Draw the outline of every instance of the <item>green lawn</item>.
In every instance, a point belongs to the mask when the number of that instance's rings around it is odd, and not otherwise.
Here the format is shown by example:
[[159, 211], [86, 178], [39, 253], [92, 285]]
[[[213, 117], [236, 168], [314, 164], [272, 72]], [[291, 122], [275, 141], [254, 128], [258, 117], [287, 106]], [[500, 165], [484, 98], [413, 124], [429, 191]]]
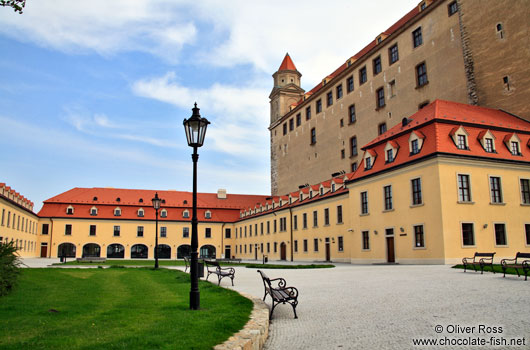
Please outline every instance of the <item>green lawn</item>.
[[[503, 273], [501, 264], [493, 264], [493, 266], [495, 273]], [[506, 274], [510, 274], [517, 275], [517, 272], [512, 268], [507, 268], [506, 273]], [[464, 269], [464, 265], [460, 264], [453, 266], [453, 268], [462, 269]], [[485, 266], [484, 268], [484, 272], [491, 272], [491, 267], [489, 266]], [[469, 267], [465, 270], [469, 271], [474, 272], [473, 267]], [[524, 277], [524, 273], [521, 268], [520, 270], [519, 268], [519, 273]], [[476, 269], [480, 272], [480, 267], [476, 265]]]
[[210, 349], [215, 345], [223, 342], [234, 333], [241, 329], [248, 320], [252, 307], [252, 302], [236, 293], [200, 280], [199, 285], [201, 293], [201, 310], [195, 311], [189, 310], [189, 276], [179, 271], [163, 269], [111, 269], [23, 269], [17, 286], [11, 294], [0, 298], [0, 350], [43, 349], [81, 349], [85, 350], [112, 349]]

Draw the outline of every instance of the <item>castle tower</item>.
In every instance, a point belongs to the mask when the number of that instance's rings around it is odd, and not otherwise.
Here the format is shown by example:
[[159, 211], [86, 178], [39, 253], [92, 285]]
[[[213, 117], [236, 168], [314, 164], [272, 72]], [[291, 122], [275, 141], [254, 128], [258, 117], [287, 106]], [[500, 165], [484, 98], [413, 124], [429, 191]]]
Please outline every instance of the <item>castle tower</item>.
[[302, 74], [298, 72], [288, 53], [287, 53], [280, 66], [277, 72], [273, 73], [274, 82], [274, 86], [269, 97], [270, 99], [271, 125], [288, 112], [291, 104], [298, 102], [302, 98], [305, 91], [300, 87]]

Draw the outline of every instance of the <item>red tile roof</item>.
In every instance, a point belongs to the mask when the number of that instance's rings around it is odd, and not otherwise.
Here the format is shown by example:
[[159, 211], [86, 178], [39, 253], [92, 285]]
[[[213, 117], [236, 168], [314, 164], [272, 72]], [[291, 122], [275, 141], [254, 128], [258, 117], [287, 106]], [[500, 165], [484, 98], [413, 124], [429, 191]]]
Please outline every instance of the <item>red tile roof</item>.
[[[364, 161], [360, 164], [359, 168], [350, 179], [350, 181], [393, 168], [436, 153], [453, 154], [455, 155], [508, 160], [530, 163], [530, 145], [523, 149], [530, 141], [530, 122], [502, 111], [493, 109], [440, 100], [436, 100], [409, 118], [407, 125], [398, 124], [366, 145], [361, 148], [370, 154], [382, 152], [388, 140], [400, 146], [393, 162], [387, 164], [384, 159], [376, 159], [371, 169], [364, 169]], [[450, 134], [462, 125], [468, 134], [468, 149], [458, 149]], [[501, 140], [508, 139], [515, 133], [521, 141], [521, 155], [513, 155]], [[479, 141], [488, 129], [496, 139], [495, 153], [486, 152]], [[409, 138], [412, 131], [423, 138], [423, 144], [419, 153], [413, 155], [409, 153]]]
[[279, 71], [289, 70], [293, 70], [295, 71], [297, 70], [293, 62], [288, 53], [287, 53], [278, 70]]

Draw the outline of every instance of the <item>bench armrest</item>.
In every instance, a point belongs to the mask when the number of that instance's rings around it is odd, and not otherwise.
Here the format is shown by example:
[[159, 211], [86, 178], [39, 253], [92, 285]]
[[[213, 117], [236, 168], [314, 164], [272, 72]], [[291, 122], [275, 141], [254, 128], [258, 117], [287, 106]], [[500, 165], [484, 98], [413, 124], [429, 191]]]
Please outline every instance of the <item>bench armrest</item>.
[[221, 268], [223, 267], [218, 267], [218, 270], [221, 271], [227, 271], [231, 274], [234, 274], [235, 273], [235, 269], [231, 267]]
[[524, 260], [522, 263], [523, 268], [527, 268], [526, 269], [530, 268], [530, 260]]
[[278, 281], [277, 286], [278, 284], [278, 288], [285, 288], [286, 284], [286, 282], [284, 278], [277, 278], [273, 279], [269, 279], [270, 283], [271, 281], [271, 285], [272, 287], [272, 282], [277, 281]]
[[289, 294], [291, 298], [297, 299], [299, 292], [298, 294], [298, 289], [295, 287], [286, 287], [282, 288], [282, 290]]
[[513, 262], [515, 263], [517, 259], [502, 259], [500, 263], [502, 264], [500, 265], [505, 265], [509, 262]]
[[474, 262], [474, 257], [464, 257], [462, 260], [463, 264], [465, 264], [469, 263]]
[[[493, 263], [493, 257], [485, 257], [480, 259], [480, 263], [484, 263], [488, 264]], [[487, 260], [489, 261], [484, 261]]]

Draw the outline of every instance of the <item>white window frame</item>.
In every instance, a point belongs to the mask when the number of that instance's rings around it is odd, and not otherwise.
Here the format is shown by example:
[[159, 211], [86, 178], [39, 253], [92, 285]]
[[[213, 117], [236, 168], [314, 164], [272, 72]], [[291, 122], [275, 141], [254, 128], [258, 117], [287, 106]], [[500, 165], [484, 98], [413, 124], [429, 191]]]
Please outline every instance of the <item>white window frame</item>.
[[[475, 223], [472, 221], [461, 221], [460, 224], [460, 233], [461, 247], [465, 249], [470, 248], [471, 248], [475, 249], [477, 244], [476, 235]], [[464, 245], [463, 234], [463, 224], [472, 224], [473, 226], [473, 245]]]
[[[409, 184], [410, 182], [411, 198], [410, 206], [413, 207], [423, 206], [424, 204], [424, 196], [423, 185], [422, 176], [418, 176], [416, 177], [410, 178]], [[415, 180], [419, 180], [420, 184], [421, 202], [417, 204], [414, 203], [414, 190], [413, 181]]]
[[[505, 205], [504, 198], [504, 193], [502, 184], [503, 184], [502, 176], [496, 175], [488, 175], [488, 186], [489, 190], [490, 204], [493, 205]], [[491, 185], [491, 178], [498, 178], [499, 180], [499, 185], [500, 197], [500, 202], [493, 202], [493, 193]]]
[[[412, 225], [412, 229], [413, 241], [412, 239], [413, 246], [413, 250], [425, 250], [427, 249], [426, 244], [425, 224], [426, 223], [418, 223]], [[423, 228], [423, 246], [416, 246], [416, 236], [415, 227], [417, 227], [418, 226], [422, 226]]]
[[530, 185], [530, 178], [520, 177], [519, 178], [519, 188], [520, 198], [520, 202], [522, 206], [529, 206], [530, 204], [530, 202], [526, 203], [524, 202], [523, 191], [521, 180], [527, 180], [529, 183], [529, 187]]
[[[460, 204], [473, 204], [473, 197], [471, 181], [471, 174], [467, 173], [456, 173], [456, 183], [457, 203]], [[460, 175], [463, 175], [468, 176], [469, 198], [470, 196], [469, 201], [461, 200], [460, 197], [459, 178]]]
[[[498, 221], [500, 222], [493, 222], [492, 225], [493, 237], [494, 245], [495, 247], [506, 248], [509, 246], [508, 239], [508, 233], [507, 226], [506, 222], [502, 222]], [[506, 244], [502, 245], [497, 244], [496, 236], [495, 227], [496, 224], [500, 224], [504, 225], [504, 230], [505, 240]]]

